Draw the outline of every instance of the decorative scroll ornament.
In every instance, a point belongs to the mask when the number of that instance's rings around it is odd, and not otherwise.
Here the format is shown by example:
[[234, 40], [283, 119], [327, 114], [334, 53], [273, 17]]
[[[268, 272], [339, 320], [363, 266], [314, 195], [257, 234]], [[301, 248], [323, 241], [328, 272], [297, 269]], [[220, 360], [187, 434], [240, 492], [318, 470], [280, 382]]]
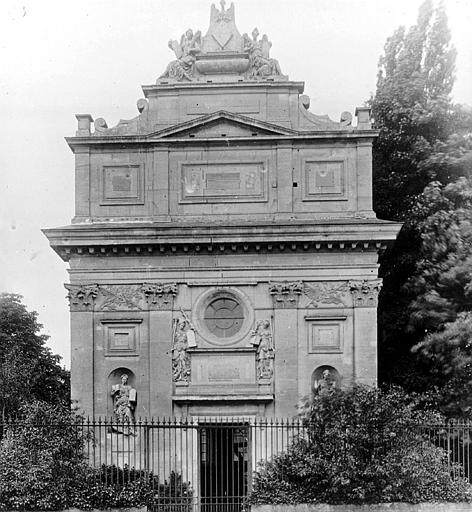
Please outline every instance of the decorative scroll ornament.
[[172, 310], [174, 299], [177, 294], [177, 287], [176, 283], [146, 283], [142, 285], [142, 290], [147, 304], [151, 309]]
[[100, 307], [101, 310], [111, 311], [120, 310], [140, 310], [144, 309], [139, 304], [142, 297], [141, 287], [137, 285], [108, 285], [104, 286], [100, 286], [100, 290], [105, 298]]
[[278, 309], [293, 308], [298, 307], [299, 298], [303, 291], [303, 284], [301, 281], [291, 282], [284, 281], [286, 282], [269, 282], [269, 292], [272, 297], [273, 303], [273, 307]]
[[249, 78], [255, 78], [275, 76], [281, 76], [282, 72], [278, 61], [269, 56], [272, 43], [268, 40], [268, 36], [264, 34], [261, 40], [258, 40], [259, 32], [257, 28], [255, 28], [252, 33], [252, 41], [248, 34], [243, 34], [244, 51], [248, 53], [249, 57], [249, 69], [246, 75]]
[[201, 32], [197, 31], [194, 35], [192, 29], [188, 29], [181, 37], [179, 44], [176, 40], [170, 40], [168, 43], [169, 48], [173, 50], [177, 59], [169, 63], [164, 73], [158, 79], [167, 78], [178, 81], [192, 81], [195, 73], [195, 65], [196, 55], [200, 52], [201, 44]]
[[378, 303], [378, 295], [382, 287], [382, 279], [377, 279], [375, 280], [349, 281], [349, 287], [352, 295], [354, 307], [377, 307]]
[[68, 292], [67, 298], [68, 298], [71, 311], [88, 311], [92, 310], [96, 299], [99, 293], [99, 288], [97, 284], [87, 285], [78, 285], [66, 284], [64, 285]]
[[188, 352], [188, 348], [196, 346], [195, 339], [195, 332], [193, 326], [185, 313], [181, 309], [182, 315], [180, 318], [174, 320], [172, 348], [172, 373], [174, 382], [186, 385], [190, 382], [191, 374], [191, 366], [190, 355]]
[[271, 379], [273, 375], [273, 363], [275, 355], [271, 325], [270, 320], [259, 320], [256, 324], [254, 329], [251, 333], [251, 344], [257, 347], [256, 360], [257, 377], [259, 382], [263, 382]]
[[304, 289], [304, 294], [308, 297], [309, 301], [305, 307], [310, 308], [317, 308], [322, 304], [326, 304], [344, 306], [343, 296], [348, 290], [348, 286], [347, 282], [321, 282], [308, 285], [306, 283]]

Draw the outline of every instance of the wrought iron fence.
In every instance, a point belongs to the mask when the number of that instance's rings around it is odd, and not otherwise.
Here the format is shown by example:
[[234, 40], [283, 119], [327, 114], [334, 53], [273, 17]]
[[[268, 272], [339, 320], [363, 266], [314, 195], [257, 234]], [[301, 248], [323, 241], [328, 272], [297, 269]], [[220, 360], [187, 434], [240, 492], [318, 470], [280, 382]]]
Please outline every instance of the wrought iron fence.
[[[161, 512], [243, 512], [246, 508], [246, 501], [252, 485], [252, 476], [261, 462], [270, 460], [276, 455], [285, 451], [296, 439], [307, 438], [308, 428], [300, 419], [257, 419], [253, 417], [182, 418], [141, 420], [131, 423], [101, 418], [76, 422], [74, 427], [83, 439], [86, 459], [94, 470], [91, 474], [94, 480], [104, 483], [122, 483], [131, 482], [139, 478], [145, 478], [153, 488], [153, 499], [148, 508]], [[472, 480], [472, 423], [449, 422], [440, 424], [418, 426], [418, 432], [424, 437], [445, 450], [451, 471]], [[0, 423], [0, 435], [25, 427], [23, 422]], [[63, 426], [50, 424], [29, 426], [36, 428], [63, 428]]]

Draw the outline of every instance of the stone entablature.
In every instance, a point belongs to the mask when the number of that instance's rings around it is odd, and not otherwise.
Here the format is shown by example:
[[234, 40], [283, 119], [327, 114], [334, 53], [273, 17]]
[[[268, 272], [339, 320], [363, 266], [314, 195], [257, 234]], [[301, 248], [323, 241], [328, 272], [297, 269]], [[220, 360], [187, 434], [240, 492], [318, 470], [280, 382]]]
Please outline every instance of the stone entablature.
[[177, 295], [178, 288], [176, 283], [144, 283], [142, 284], [67, 284], [65, 286], [68, 291], [67, 299], [68, 298], [71, 311], [135, 311], [158, 310], [172, 310], [175, 296]]

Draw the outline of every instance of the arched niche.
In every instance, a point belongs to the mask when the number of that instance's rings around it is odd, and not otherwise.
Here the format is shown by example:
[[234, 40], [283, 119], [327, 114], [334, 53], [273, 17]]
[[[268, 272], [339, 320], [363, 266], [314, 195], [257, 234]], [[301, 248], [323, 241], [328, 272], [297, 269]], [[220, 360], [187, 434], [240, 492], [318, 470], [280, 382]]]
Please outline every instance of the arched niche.
[[123, 374], [128, 374], [128, 383], [131, 387], [136, 388], [136, 378], [134, 373], [128, 368], [124, 367], [120, 367], [111, 371], [108, 377], [107, 396], [108, 394], [107, 407], [107, 416], [113, 416], [114, 412], [114, 407], [113, 398], [111, 392], [113, 386], [121, 383], [121, 378]]
[[333, 389], [340, 388], [342, 378], [340, 374], [337, 369], [332, 366], [328, 365], [321, 365], [314, 370], [312, 374], [311, 381], [311, 388], [313, 394], [318, 394], [329, 393]]

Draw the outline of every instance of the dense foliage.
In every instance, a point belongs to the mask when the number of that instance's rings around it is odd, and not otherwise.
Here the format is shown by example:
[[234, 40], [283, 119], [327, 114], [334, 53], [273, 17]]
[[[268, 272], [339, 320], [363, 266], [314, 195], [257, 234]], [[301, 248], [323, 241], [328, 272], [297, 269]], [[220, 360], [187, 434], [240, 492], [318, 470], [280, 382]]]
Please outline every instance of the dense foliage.
[[285, 503], [289, 504], [304, 503], [374, 503], [385, 502], [472, 501], [472, 487], [462, 478], [453, 478], [445, 463], [446, 454], [419, 434], [418, 424], [427, 421], [438, 421], [438, 415], [432, 412], [424, 412], [424, 403], [420, 409], [420, 401], [398, 389], [384, 391], [370, 388], [356, 387], [346, 391], [337, 391], [333, 394], [316, 397], [306, 413], [305, 419], [307, 434], [294, 442], [287, 451], [261, 466], [255, 476], [251, 498], [252, 503]]
[[[423, 391], [435, 384], [452, 388], [457, 381], [450, 378], [454, 372], [439, 374], [447, 368], [437, 364], [436, 356], [422, 344], [434, 333], [441, 333], [447, 322], [454, 321], [458, 313], [472, 310], [466, 276], [472, 255], [467, 217], [470, 213], [470, 199], [472, 168], [472, 115], [470, 109], [452, 104], [450, 95], [454, 81], [455, 51], [451, 45], [446, 15], [441, 4], [434, 10], [431, 0], [426, 0], [421, 7], [416, 24], [407, 31], [401, 26], [386, 42], [384, 54], [380, 60], [376, 95], [371, 101], [375, 125], [381, 133], [374, 145], [374, 205], [378, 216], [385, 219], [404, 221], [404, 226], [393, 249], [382, 258], [380, 271], [385, 283], [379, 301], [379, 371], [382, 382], [401, 384], [411, 390]], [[457, 397], [456, 407], [449, 407], [446, 400], [452, 396], [448, 391], [441, 400], [445, 412], [467, 415], [467, 409], [460, 408], [466, 397]], [[421, 347], [412, 354], [411, 350], [420, 343]], [[463, 371], [466, 367], [456, 367], [456, 371]]]
[[158, 503], [163, 511], [178, 505], [181, 512], [192, 509], [192, 492], [188, 483], [183, 481], [180, 475], [172, 473], [167, 481], [160, 482], [158, 476], [148, 471], [104, 465], [99, 468], [92, 468], [84, 458], [84, 444], [94, 442], [92, 435], [82, 428], [83, 424], [68, 409], [37, 402], [22, 408], [22, 420], [6, 429], [0, 442], [0, 510], [58, 510], [75, 507], [83, 510], [142, 506]]
[[37, 322], [37, 312], [29, 312], [21, 301], [21, 296], [13, 294], [0, 293], [0, 417], [4, 418], [17, 413], [21, 405], [37, 400], [55, 404], [59, 403], [68, 404], [70, 391], [69, 380], [69, 373], [59, 365], [61, 357], [53, 354], [45, 344], [49, 336], [40, 333], [43, 326]]

